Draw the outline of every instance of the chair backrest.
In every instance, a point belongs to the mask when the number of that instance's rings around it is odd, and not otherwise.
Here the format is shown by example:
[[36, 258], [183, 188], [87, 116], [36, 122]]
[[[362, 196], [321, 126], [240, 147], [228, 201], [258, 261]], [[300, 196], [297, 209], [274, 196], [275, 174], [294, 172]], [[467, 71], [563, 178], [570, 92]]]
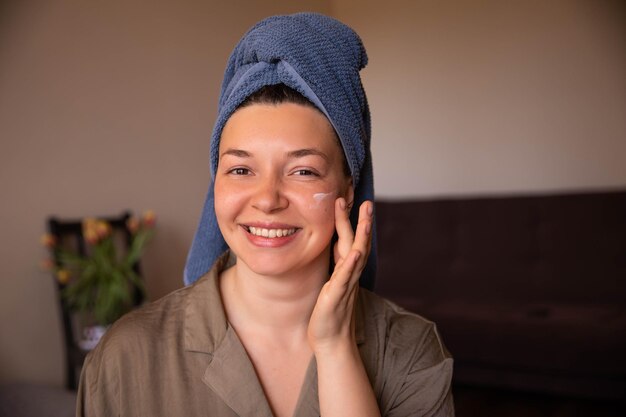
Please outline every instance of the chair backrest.
[[[77, 331], [71, 309], [62, 294], [67, 285], [56, 279], [57, 297], [60, 309], [63, 328], [66, 356], [66, 385], [68, 389], [76, 390], [80, 371], [85, 357], [88, 352], [81, 349], [76, 338]], [[60, 219], [56, 217], [50, 217], [47, 221], [48, 232], [55, 237], [59, 245], [71, 247], [83, 256], [87, 254], [87, 248], [83, 234], [82, 219]], [[131, 218], [131, 213], [127, 211], [116, 217], [99, 217], [99, 219], [108, 222], [111, 226], [113, 233], [120, 235], [128, 250], [132, 239], [132, 234], [127, 225], [127, 221]], [[133, 305], [138, 306], [144, 301], [143, 292], [134, 287]], [[141, 277], [139, 261], [133, 267], [134, 271]], [[55, 264], [61, 267], [61, 262], [52, 250]]]

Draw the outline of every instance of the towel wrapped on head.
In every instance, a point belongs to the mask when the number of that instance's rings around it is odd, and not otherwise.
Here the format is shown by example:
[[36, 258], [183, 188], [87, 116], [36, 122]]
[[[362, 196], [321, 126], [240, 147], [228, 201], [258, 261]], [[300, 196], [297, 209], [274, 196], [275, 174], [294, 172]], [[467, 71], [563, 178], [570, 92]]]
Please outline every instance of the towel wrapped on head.
[[[225, 73], [219, 101], [218, 116], [212, 133], [210, 149], [210, 166], [213, 179], [216, 173], [219, 155], [219, 143], [223, 128], [229, 118], [246, 98], [264, 86], [282, 83], [296, 90], [314, 104], [328, 119], [334, 128], [340, 140], [352, 175], [355, 194], [353, 209], [350, 218], [354, 229], [358, 223], [358, 208], [365, 200], [374, 200], [373, 179], [370, 146], [371, 131], [369, 106], [361, 83], [359, 72], [367, 63], [367, 56], [361, 40], [351, 28], [332, 18], [317, 13], [299, 13], [291, 15], [270, 17], [258, 23], [247, 32], [232, 52]], [[185, 284], [192, 283], [209, 271], [215, 261], [228, 248], [219, 229], [214, 208], [214, 182], [212, 179], [209, 189], [200, 221], [186, 262], [184, 280]], [[373, 231], [372, 250], [360, 282], [363, 287], [373, 289], [376, 265], [376, 236], [374, 223]]]

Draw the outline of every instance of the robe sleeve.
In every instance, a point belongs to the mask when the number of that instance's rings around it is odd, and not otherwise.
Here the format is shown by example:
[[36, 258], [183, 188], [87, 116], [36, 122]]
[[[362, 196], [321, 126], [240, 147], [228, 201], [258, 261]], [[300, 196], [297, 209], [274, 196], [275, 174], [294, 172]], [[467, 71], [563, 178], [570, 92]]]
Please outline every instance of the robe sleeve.
[[103, 339], [93, 351], [89, 353], [83, 365], [77, 394], [76, 413], [76, 417], [93, 417], [120, 416], [121, 412], [119, 408], [119, 380], [114, 366], [104, 366], [104, 358], [105, 344]]

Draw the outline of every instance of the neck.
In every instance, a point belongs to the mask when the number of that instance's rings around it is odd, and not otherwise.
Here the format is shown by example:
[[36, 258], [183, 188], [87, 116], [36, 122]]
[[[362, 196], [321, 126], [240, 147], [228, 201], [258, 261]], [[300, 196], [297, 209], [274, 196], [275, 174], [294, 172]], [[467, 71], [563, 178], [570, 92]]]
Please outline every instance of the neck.
[[268, 335], [278, 336], [290, 334], [298, 338], [305, 337], [310, 317], [317, 300], [320, 290], [328, 278], [328, 256], [325, 261], [318, 262], [304, 270], [290, 271], [287, 275], [275, 276], [267, 276], [258, 274], [251, 270], [240, 258], [233, 267], [223, 272], [220, 279], [220, 286], [225, 309], [229, 322], [237, 331], [242, 330], [249, 331], [253, 329]]

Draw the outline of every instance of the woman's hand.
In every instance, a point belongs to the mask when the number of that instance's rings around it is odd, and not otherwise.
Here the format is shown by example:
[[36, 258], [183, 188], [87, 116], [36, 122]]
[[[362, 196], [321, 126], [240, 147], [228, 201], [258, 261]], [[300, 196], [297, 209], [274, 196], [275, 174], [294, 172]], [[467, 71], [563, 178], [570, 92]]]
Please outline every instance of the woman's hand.
[[323, 350], [329, 352], [343, 347], [348, 349], [356, 347], [354, 325], [354, 310], [359, 278], [366, 264], [371, 248], [371, 237], [373, 205], [370, 201], [363, 202], [359, 210], [359, 217], [356, 234], [352, 229], [349, 217], [349, 211], [344, 198], [338, 198], [335, 202], [335, 226], [339, 237], [334, 249], [335, 268], [329, 280], [323, 287], [320, 293], [309, 323], [308, 332], [308, 339], [314, 353]]
[[335, 203], [335, 219], [338, 241], [334, 249], [336, 264], [332, 275], [321, 291], [311, 317], [308, 328], [308, 339], [315, 356], [318, 375], [318, 392], [321, 417], [332, 417], [357, 416], [364, 417], [380, 417], [378, 405], [356, 343], [354, 314], [359, 278], [368, 258], [371, 246], [373, 204], [367, 200], [361, 205], [356, 233], [353, 232], [349, 219], [349, 212], [344, 198], [339, 198]]

